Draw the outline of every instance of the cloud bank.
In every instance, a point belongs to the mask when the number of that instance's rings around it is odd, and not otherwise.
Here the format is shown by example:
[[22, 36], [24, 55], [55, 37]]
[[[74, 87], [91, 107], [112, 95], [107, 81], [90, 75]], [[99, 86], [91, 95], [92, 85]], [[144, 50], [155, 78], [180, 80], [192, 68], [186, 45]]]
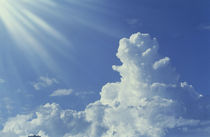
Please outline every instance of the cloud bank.
[[1, 133], [5, 137], [12, 137], [16, 136], [21, 137], [25, 137], [30, 134], [38, 134], [44, 137], [165, 137], [163, 136], [172, 137], [175, 135], [180, 137], [185, 136], [209, 137], [210, 131], [210, 99], [196, 92], [192, 85], [190, 85], [186, 82], [179, 81], [179, 76], [171, 65], [169, 57], [163, 57], [158, 54], [158, 43], [155, 38], [151, 38], [149, 34], [135, 33], [129, 38], [124, 38], [120, 40], [117, 56], [123, 64], [119, 66], [113, 66], [114, 70], [119, 72], [121, 76], [121, 81], [114, 83], [108, 83], [102, 87], [100, 94], [101, 98], [95, 102], [88, 105], [85, 110], [79, 112], [72, 110], [63, 110], [59, 105], [54, 103], [41, 106], [36, 111], [26, 115], [18, 115], [15, 117], [11, 118], [5, 123]]

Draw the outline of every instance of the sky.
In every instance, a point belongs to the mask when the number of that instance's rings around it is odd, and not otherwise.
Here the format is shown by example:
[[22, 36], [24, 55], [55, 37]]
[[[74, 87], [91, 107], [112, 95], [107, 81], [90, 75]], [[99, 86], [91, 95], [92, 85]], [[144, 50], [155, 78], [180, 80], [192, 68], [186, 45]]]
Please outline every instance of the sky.
[[59, 0], [0, 0], [0, 133], [6, 137], [26, 137], [30, 134], [37, 134], [43, 137], [209, 137], [210, 133], [210, 59], [210, 49], [209, 45], [210, 27], [209, 8], [210, 4], [209, 0], [131, 0]]

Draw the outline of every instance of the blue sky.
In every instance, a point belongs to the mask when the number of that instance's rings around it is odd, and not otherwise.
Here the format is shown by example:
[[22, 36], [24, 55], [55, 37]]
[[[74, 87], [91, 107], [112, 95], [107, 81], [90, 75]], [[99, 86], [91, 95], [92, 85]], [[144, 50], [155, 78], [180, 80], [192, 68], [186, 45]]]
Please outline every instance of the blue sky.
[[[155, 93], [156, 96], [161, 96], [159, 104], [161, 107], [161, 99], [164, 103], [164, 98], [175, 100], [179, 102], [181, 99], [186, 98], [186, 114], [176, 114], [173, 118], [182, 117], [182, 122], [174, 124], [173, 128], [167, 125], [163, 126], [159, 133], [154, 133], [158, 136], [151, 135], [139, 127], [141, 136], [150, 137], [173, 136], [174, 132], [180, 128], [186, 129], [190, 127], [196, 129], [196, 133], [189, 129], [186, 133], [182, 131], [178, 137], [184, 135], [195, 135], [201, 137], [201, 133], [200, 128], [205, 127], [206, 130], [210, 128], [210, 124], [202, 124], [202, 120], [208, 123], [210, 119], [210, 110], [204, 111], [205, 109], [199, 110], [200, 114], [192, 114], [192, 116], [185, 116], [197, 107], [188, 107], [191, 102], [197, 103], [193, 98], [191, 101], [191, 93], [187, 96], [178, 92], [183, 90], [185, 87], [194, 94], [205, 97], [205, 99], [199, 100], [200, 106], [207, 108], [210, 88], [210, 66], [209, 62], [210, 54], [209, 42], [210, 28], [209, 8], [210, 4], [208, 0], [199, 1], [195, 0], [126, 0], [103, 0], [99, 1], [95, 0], [64, 0], [60, 1], [52, 0], [30, 0], [32, 1], [20, 0], [15, 1], [9, 0], [0, 0], [0, 101], [0, 121], [3, 133], [9, 137], [15, 135], [21, 137], [27, 134], [9, 130], [7, 126], [11, 117], [17, 119], [17, 123], [13, 123], [14, 127], [18, 122], [18, 115], [25, 116], [32, 113], [42, 113], [42, 108], [49, 107], [62, 109], [58, 113], [65, 110], [72, 110], [85, 113], [89, 112], [90, 103], [95, 102], [94, 109], [99, 101], [103, 105], [112, 105], [106, 102], [108, 95], [115, 91], [114, 87], [106, 89], [107, 83], [123, 83], [123, 78], [130, 78], [130, 69], [113, 71], [112, 65], [118, 65], [129, 64], [120, 53], [122, 52], [118, 45], [130, 45], [125, 43], [119, 44], [119, 40], [125, 37], [129, 39], [132, 43], [131, 35], [140, 39], [145, 36], [142, 33], [147, 33], [151, 35], [151, 40], [144, 39], [139, 41], [151, 43], [153, 37], [157, 38], [159, 45], [158, 54], [155, 49], [154, 57], [148, 63], [152, 61], [161, 66], [168, 65], [164, 70], [165, 74], [161, 71], [157, 74], [146, 70], [139, 73], [139, 76], [145, 79], [150, 79], [145, 82], [151, 84], [152, 87], [156, 87], [158, 82], [163, 91], [168, 90], [177, 91], [177, 94], [163, 96]], [[28, 129], [27, 133], [39, 134], [45, 136], [53, 137], [51, 132], [44, 127], [44, 125]], [[101, 133], [106, 131], [103, 126], [95, 127], [99, 132], [91, 136], [103, 136]], [[72, 134], [64, 131], [58, 131], [55, 135], [68, 137]], [[144, 84], [141, 78], [132, 78], [130, 79]], [[128, 87], [134, 87], [138, 85], [134, 85], [128, 80]], [[181, 83], [181, 87], [174, 89], [174, 85]], [[179, 123], [191, 123], [186, 120], [191, 120], [192, 125], [185, 125]], [[125, 95], [135, 89], [127, 89]], [[130, 57], [135, 55], [129, 54], [126, 56], [132, 61]], [[139, 70], [144, 69], [137, 64], [136, 66]], [[147, 109], [157, 110], [149, 105]], [[138, 37], [134, 34], [138, 32], [142, 32]], [[120, 136], [120, 131], [116, 131], [116, 136]], [[150, 126], [156, 125], [154, 121], [148, 121], [153, 124]], [[209, 133], [202, 131], [203, 136]], [[153, 50], [149, 44], [145, 44], [149, 48]], [[180, 107], [176, 107], [177, 111], [181, 111]], [[196, 120], [200, 120], [200, 123], [196, 124]], [[167, 135], [168, 129], [172, 133]], [[169, 57], [169, 60], [160, 60]], [[143, 72], [149, 76], [144, 77]], [[137, 91], [141, 93], [142, 87]], [[138, 45], [138, 40], [133, 43]], [[87, 132], [83, 135], [90, 136]], [[150, 94], [147, 98], [153, 98]], [[147, 63], [143, 58], [142, 62]], [[154, 97], [154, 102], [158, 98]], [[50, 103], [46, 107], [45, 103]], [[145, 114], [149, 110], [144, 110]], [[162, 114], [161, 110], [158, 114]], [[178, 81], [175, 80], [179, 77]]]

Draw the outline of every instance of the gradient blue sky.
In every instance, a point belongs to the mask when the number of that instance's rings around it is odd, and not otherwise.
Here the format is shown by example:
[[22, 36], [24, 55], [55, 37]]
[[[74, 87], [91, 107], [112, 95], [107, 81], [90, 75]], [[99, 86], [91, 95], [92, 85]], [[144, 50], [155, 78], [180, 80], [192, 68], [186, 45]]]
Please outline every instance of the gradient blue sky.
[[[180, 75], [181, 81], [186, 81], [194, 86], [197, 92], [206, 96], [210, 96], [210, 43], [209, 39], [210, 35], [210, 20], [209, 16], [210, 10], [210, 1], [206, 0], [120, 0], [89, 0], [49, 1], [43, 2], [42, 0], [27, 2], [21, 0], [4, 2], [4, 0], [0, 0], [0, 78], [3, 80], [0, 83], [0, 117], [3, 124], [9, 117], [27, 113], [32, 111], [39, 106], [49, 102], [55, 102], [65, 109], [83, 110], [90, 102], [94, 102], [100, 98], [99, 92], [101, 91], [102, 86], [109, 82], [115, 82], [121, 79], [119, 73], [112, 70], [112, 65], [120, 65], [121, 63], [116, 57], [119, 41], [123, 37], [128, 37], [132, 34], [137, 32], [148, 33], [153, 37], [157, 37], [160, 47], [159, 51], [161, 55], [170, 57], [172, 64]], [[48, 95], [59, 89], [72, 89], [71, 95], [54, 97]], [[50, 83], [43, 82], [40, 77], [49, 79]], [[38, 90], [33, 86], [38, 83], [42, 83]]]

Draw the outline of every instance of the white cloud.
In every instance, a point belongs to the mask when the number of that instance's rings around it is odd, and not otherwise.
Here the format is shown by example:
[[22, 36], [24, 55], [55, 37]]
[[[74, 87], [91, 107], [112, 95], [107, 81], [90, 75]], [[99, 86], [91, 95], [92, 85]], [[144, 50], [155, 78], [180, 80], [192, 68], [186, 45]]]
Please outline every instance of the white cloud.
[[40, 107], [36, 112], [25, 115], [18, 115], [14, 118], [10, 118], [4, 126], [3, 131], [2, 129], [1, 134], [5, 135], [5, 137], [15, 137], [13, 136], [22, 137], [27, 137], [27, 135], [34, 134], [38, 134], [43, 136], [44, 137], [60, 137], [65, 136], [65, 134], [73, 135], [75, 134], [84, 132], [86, 131], [89, 124], [85, 119], [85, 115], [84, 112], [78, 112], [71, 110], [62, 110], [59, 105], [58, 105], [54, 103], [52, 104], [46, 104]]
[[[161, 137], [165, 136], [170, 137], [171, 134], [177, 133], [181, 137], [196, 135], [209, 135], [210, 122], [210, 101], [209, 97], [201, 96], [195, 90], [192, 85], [187, 84], [187, 82], [180, 82], [178, 78], [179, 76], [169, 64], [165, 65], [169, 59], [165, 58], [160, 60], [160, 56], [158, 53], [158, 42], [147, 34], [135, 33], [129, 39], [125, 38], [120, 40], [119, 48], [116, 56], [121, 60], [122, 65], [118, 66], [113, 66], [113, 69], [119, 72], [121, 76], [121, 81], [104, 85], [100, 94], [101, 98], [97, 101], [88, 105], [84, 111], [64, 110], [60, 108], [60, 106], [54, 103], [41, 106], [36, 112], [26, 115], [18, 115], [15, 117], [8, 120], [5, 124], [2, 133], [5, 137], [15, 137], [13, 136], [24, 137], [31, 133], [35, 134], [42, 133], [46, 136], [53, 137]], [[164, 71], [158, 71], [153, 68], [154, 63], [158, 60], [158, 68], [164, 64]], [[141, 56], [147, 49], [151, 49], [149, 54], [146, 56]]]
[[58, 81], [54, 78], [45, 77], [41, 76], [39, 79], [39, 81], [33, 84], [33, 87], [37, 90], [41, 90], [39, 89], [44, 88], [52, 85], [58, 83]]
[[155, 70], [168, 64], [170, 60], [170, 58], [166, 57], [164, 58], [163, 58], [157, 61], [153, 64], [153, 67]]
[[143, 51], [142, 56], [146, 56], [147, 55], [151, 52], [151, 48], [149, 48], [144, 52]]
[[57, 89], [59, 90], [55, 90], [50, 96], [67, 96], [71, 94], [72, 94], [73, 90], [71, 89]]

